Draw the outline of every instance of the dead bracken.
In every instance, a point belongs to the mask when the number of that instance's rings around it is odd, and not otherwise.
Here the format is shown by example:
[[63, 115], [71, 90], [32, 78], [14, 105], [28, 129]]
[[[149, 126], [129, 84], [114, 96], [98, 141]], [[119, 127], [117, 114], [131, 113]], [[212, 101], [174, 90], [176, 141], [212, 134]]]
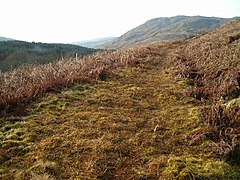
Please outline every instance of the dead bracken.
[[207, 34], [189, 39], [147, 45], [131, 49], [103, 52], [78, 60], [60, 61], [54, 64], [20, 68], [10, 72], [0, 74], [0, 105], [1, 109], [0, 126], [0, 179], [6, 179], [236, 179], [240, 178], [239, 163], [240, 152], [239, 123], [240, 116], [239, 107], [239, 64], [240, 44], [238, 38], [229, 43], [228, 37], [239, 33], [240, 27], [240, 21], [235, 21]]

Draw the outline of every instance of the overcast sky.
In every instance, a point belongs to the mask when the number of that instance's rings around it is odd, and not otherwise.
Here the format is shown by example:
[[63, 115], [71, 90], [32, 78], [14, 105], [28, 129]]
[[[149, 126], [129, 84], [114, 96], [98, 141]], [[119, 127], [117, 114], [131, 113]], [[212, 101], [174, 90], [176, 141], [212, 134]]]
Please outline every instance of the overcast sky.
[[118, 36], [150, 19], [160, 17], [167, 17], [179, 15], [196, 15], [222, 17], [228, 17], [240, 16], [240, 0], [0, 0], [0, 36], [8, 37], [20, 40], [40, 42], [65, 43], [69, 43], [89, 39], [113, 36]]

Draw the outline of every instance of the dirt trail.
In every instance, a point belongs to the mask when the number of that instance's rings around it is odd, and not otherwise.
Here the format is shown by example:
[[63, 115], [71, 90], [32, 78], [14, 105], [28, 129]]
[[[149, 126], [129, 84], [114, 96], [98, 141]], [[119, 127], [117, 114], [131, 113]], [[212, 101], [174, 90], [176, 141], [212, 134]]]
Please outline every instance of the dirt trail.
[[[171, 69], [162, 63], [163, 55], [145, 57], [152, 63], [117, 70], [113, 76], [96, 84], [77, 85], [58, 94], [49, 94], [40, 102], [32, 105], [27, 116], [2, 120], [2, 140], [1, 171], [3, 179], [37, 179], [41, 178], [52, 179], [140, 179], [177, 178], [182, 168], [181, 162], [186, 165], [191, 157], [196, 157], [195, 162], [203, 164], [202, 159], [206, 158], [203, 140], [199, 140], [199, 146], [189, 146], [189, 138], [195, 130], [203, 125], [197, 106], [192, 99], [183, 94], [188, 87], [185, 82], [174, 79], [171, 74]], [[184, 177], [191, 176], [191, 169]]]

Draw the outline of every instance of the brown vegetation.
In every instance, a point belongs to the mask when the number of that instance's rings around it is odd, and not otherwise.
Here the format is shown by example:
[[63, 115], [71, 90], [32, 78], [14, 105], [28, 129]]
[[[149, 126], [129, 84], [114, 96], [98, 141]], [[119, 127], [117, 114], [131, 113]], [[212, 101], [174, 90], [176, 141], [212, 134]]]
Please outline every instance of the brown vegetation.
[[236, 168], [206, 153], [206, 138], [194, 146], [189, 146], [188, 137], [204, 125], [198, 108], [192, 98], [183, 94], [188, 87], [183, 81], [176, 80], [171, 74], [172, 69], [167, 67], [166, 56], [178, 43], [169, 43], [150, 47], [141, 48], [141, 53], [134, 57], [130, 66], [112, 71], [114, 74], [104, 81], [99, 81], [95, 84], [80, 84], [58, 92], [48, 92], [39, 102], [32, 103], [27, 114], [19, 117], [10, 117], [0, 118], [2, 126], [2, 136], [0, 136], [0, 158], [2, 162], [0, 169], [0, 177], [4, 179], [114, 179], [189, 179], [193, 178], [206, 179], [210, 178], [217, 179], [235, 178], [240, 174]]
[[181, 78], [187, 78], [192, 87], [188, 94], [193, 97], [203, 102], [208, 105], [202, 108], [202, 112], [207, 123], [211, 130], [211, 133], [207, 131], [208, 137], [218, 146], [214, 148], [220, 154], [227, 159], [239, 164], [240, 156], [239, 144], [240, 142], [239, 138], [240, 128], [239, 124], [240, 120], [240, 109], [239, 104], [230, 102], [238, 100], [240, 95], [240, 43], [239, 39], [240, 21], [236, 20], [223, 27], [215, 30], [203, 36], [196, 37], [192, 40], [187, 41], [186, 44], [177, 49], [171, 58], [173, 58], [173, 64], [177, 67], [176, 74]]
[[236, 40], [229, 43], [229, 37], [234, 37], [239, 34], [240, 25], [240, 21], [235, 21], [224, 27], [217, 30], [213, 31], [203, 36], [197, 37], [193, 40], [189, 40], [188, 44], [181, 47], [175, 52], [173, 60], [178, 69], [177, 74], [182, 78], [186, 78], [190, 79], [195, 89], [190, 94], [200, 100], [201, 98], [206, 99], [219, 100], [219, 98], [230, 99], [238, 97], [240, 94], [240, 51], [239, 40]]
[[[238, 36], [240, 27], [240, 21], [235, 21], [226, 26], [205, 35], [186, 40], [158, 44], [113, 52], [104, 52], [78, 60], [59, 61], [55, 64], [23, 67], [14, 71], [0, 74], [0, 104], [5, 110], [14, 105], [29, 104], [27, 114], [10, 114], [2, 109], [0, 119], [0, 178], [7, 179], [130, 179], [235, 179], [239, 178], [240, 143], [239, 78], [239, 38], [228, 38]], [[39, 97], [38, 101], [30, 101]]]
[[85, 57], [79, 60], [62, 60], [57, 62], [53, 64], [34, 66], [24, 66], [20, 68], [13, 71], [4, 73], [0, 73], [0, 107], [4, 108], [7, 106], [16, 104], [16, 103], [28, 101], [45, 92], [53, 90], [58, 90], [62, 88], [67, 87], [76, 83], [90, 82], [94, 82], [98, 80], [104, 80], [112, 71], [118, 67], [129, 65], [135, 65], [140, 62], [138, 62], [138, 58], [140, 58], [148, 53], [153, 53], [148, 49], [143, 47], [133, 50], [129, 49], [129, 50], [113, 52], [104, 52], [98, 53], [93, 56]]

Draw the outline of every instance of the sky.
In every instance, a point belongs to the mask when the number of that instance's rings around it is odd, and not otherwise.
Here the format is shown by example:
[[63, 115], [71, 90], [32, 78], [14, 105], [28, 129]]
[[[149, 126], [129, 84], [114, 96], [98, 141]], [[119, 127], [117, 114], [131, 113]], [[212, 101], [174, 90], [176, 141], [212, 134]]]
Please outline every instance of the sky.
[[92, 39], [112, 36], [117, 37], [125, 33], [135, 27], [153, 18], [162, 17], [169, 17], [179, 15], [186, 15], [193, 16], [195, 15], [221, 17], [228, 18], [238, 16], [240, 16], [240, 0], [0, 0], [0, 36], [32, 42], [63, 43], [69, 43]]

